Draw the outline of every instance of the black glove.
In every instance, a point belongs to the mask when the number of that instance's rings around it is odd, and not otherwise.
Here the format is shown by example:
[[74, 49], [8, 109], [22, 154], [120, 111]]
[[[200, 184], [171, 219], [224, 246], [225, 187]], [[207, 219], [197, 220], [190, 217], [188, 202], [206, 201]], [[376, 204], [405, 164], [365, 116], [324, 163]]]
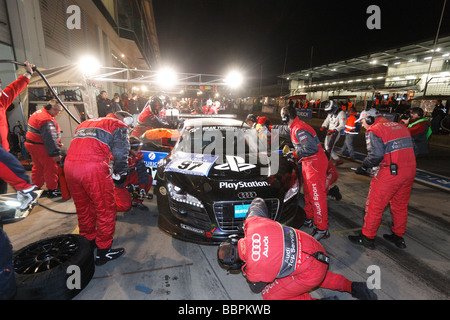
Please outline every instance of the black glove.
[[361, 165], [361, 166], [358, 167], [355, 172], [357, 174], [364, 175], [368, 175], [368, 168], [365, 167]]

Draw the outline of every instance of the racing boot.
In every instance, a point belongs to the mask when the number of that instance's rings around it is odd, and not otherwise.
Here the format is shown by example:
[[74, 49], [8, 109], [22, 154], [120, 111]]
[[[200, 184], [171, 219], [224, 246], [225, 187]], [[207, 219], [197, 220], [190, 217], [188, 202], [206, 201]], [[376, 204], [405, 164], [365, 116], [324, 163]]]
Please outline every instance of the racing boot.
[[384, 238], [389, 241], [393, 243], [399, 248], [403, 249], [406, 248], [406, 245], [404, 240], [403, 237], [400, 237], [393, 233], [391, 234], [384, 234], [383, 237]]
[[47, 190], [47, 198], [49, 198], [49, 199], [62, 196], [62, 194], [59, 190], [55, 189], [56, 190]]
[[336, 184], [335, 186], [334, 186], [328, 191], [328, 195], [335, 198], [337, 200], [335, 201], [340, 201], [342, 199], [342, 195], [341, 194], [338, 186]]
[[374, 239], [372, 239], [368, 238], [361, 233], [358, 235], [354, 235], [356, 236], [349, 235], [348, 238], [350, 241], [356, 244], [361, 245], [367, 248], [372, 250], [375, 249]]
[[377, 300], [377, 296], [373, 291], [373, 289], [369, 289], [366, 282], [352, 282], [351, 287], [351, 295], [355, 298], [361, 300]]
[[310, 228], [312, 228], [314, 226], [313, 221], [312, 219], [305, 219], [303, 225], [304, 226]]
[[312, 237], [318, 241], [322, 240], [320, 239], [325, 239], [329, 238], [330, 234], [328, 230], [322, 230], [315, 228], [311, 234]]
[[102, 249], [98, 249], [97, 247], [97, 251], [95, 259], [95, 264], [98, 266], [104, 265], [106, 263], [112, 260], [119, 258], [125, 251], [125, 249], [123, 248], [111, 249], [113, 248]]

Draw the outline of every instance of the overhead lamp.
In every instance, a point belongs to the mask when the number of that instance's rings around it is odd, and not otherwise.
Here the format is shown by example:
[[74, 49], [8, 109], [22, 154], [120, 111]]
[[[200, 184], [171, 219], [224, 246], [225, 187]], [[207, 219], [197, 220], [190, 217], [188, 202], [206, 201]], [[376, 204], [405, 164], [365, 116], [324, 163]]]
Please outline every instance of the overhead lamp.
[[229, 73], [225, 80], [225, 81], [230, 87], [235, 88], [239, 87], [243, 83], [243, 79], [242, 75], [238, 72], [237, 71], [233, 71]]
[[159, 85], [162, 87], [167, 88], [171, 87], [175, 84], [177, 79], [176, 74], [172, 69], [166, 68], [161, 70], [160, 70], [157, 76], [157, 80]]
[[83, 74], [88, 76], [96, 74], [99, 70], [101, 66], [98, 60], [92, 56], [84, 56], [79, 60], [78, 65], [79, 69]]

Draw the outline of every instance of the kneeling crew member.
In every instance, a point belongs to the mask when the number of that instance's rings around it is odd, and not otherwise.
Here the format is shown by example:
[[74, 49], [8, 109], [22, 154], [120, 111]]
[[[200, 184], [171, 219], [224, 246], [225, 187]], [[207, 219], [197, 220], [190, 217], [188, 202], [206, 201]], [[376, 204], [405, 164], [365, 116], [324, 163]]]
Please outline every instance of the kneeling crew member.
[[263, 199], [255, 197], [250, 206], [243, 226], [245, 237], [241, 239], [231, 238], [221, 244], [218, 250], [218, 259], [220, 263], [234, 270], [242, 269], [248, 281], [251, 289], [254, 293], [262, 292], [263, 300], [312, 300], [309, 292], [315, 288], [319, 287], [351, 293], [357, 299], [377, 299], [376, 293], [367, 288], [366, 282], [352, 282], [343, 276], [334, 273], [328, 270], [329, 259], [322, 245], [311, 236], [299, 230], [282, 225], [275, 221], [269, 219], [268, 209]]
[[[130, 137], [130, 153], [128, 157], [128, 173], [125, 182], [121, 184], [116, 183], [115, 188], [117, 211], [121, 212], [130, 210], [132, 206], [142, 210], [148, 210], [148, 208], [142, 203], [150, 189], [153, 182], [152, 175], [148, 174], [141, 149], [143, 144], [141, 139], [134, 137]], [[139, 186], [139, 195], [137, 196], [131, 195], [130, 191], [133, 191], [134, 186]]]

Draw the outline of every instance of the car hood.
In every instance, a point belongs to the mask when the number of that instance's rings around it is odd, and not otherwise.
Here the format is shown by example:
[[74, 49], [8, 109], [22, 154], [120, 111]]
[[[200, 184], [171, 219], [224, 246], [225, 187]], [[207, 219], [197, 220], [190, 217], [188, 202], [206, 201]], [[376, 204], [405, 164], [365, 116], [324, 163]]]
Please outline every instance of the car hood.
[[[182, 188], [189, 193], [199, 198], [220, 199], [231, 197], [237, 193], [248, 191], [258, 191], [258, 196], [271, 197], [278, 197], [279, 193], [284, 193], [289, 187], [290, 183], [282, 183], [290, 181], [294, 165], [286, 160], [283, 156], [277, 153], [273, 153], [269, 159], [263, 157], [251, 160], [248, 154], [245, 158], [232, 156], [224, 157], [221, 162], [218, 157], [193, 154], [178, 154], [174, 156], [170, 156], [164, 159], [165, 164], [162, 169], [167, 182], [172, 183]], [[272, 160], [273, 168], [268, 165], [267, 160]]]

